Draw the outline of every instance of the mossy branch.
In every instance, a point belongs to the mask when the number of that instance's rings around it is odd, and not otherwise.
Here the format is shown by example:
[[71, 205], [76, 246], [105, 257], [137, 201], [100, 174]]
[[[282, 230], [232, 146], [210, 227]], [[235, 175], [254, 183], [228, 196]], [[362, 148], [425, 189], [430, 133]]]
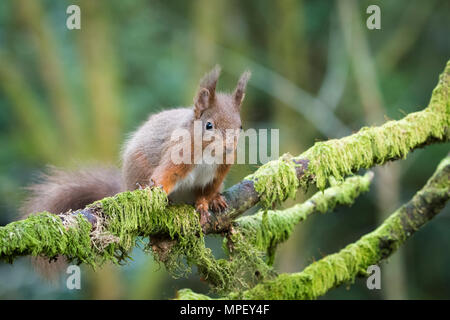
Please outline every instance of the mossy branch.
[[381, 165], [389, 161], [405, 158], [409, 152], [433, 143], [449, 141], [450, 137], [450, 61], [448, 61], [436, 87], [433, 91], [428, 107], [421, 111], [410, 114], [398, 121], [389, 121], [380, 126], [362, 128], [359, 132], [340, 139], [335, 139], [317, 143], [301, 155], [294, 157], [288, 154], [279, 159], [265, 164], [254, 173], [227, 190], [224, 195], [229, 205], [229, 209], [220, 214], [212, 215], [208, 224], [204, 227], [206, 231], [220, 231], [227, 228], [232, 221], [247, 210], [259, 203], [266, 207], [270, 207], [294, 196], [298, 186], [305, 190], [310, 184], [314, 184], [323, 191], [330, 179], [342, 181], [344, 177], [356, 172], [362, 168], [370, 168], [377, 165]]
[[[341, 184], [336, 184], [322, 192], [318, 192], [306, 201], [284, 210], [264, 210], [252, 215], [239, 218], [233, 224], [234, 232], [240, 232], [246, 240], [258, 249], [267, 253], [269, 265], [272, 265], [276, 249], [279, 244], [287, 240], [297, 224], [303, 221], [312, 214], [317, 213], [324, 213], [332, 211], [337, 205], [351, 205], [360, 194], [368, 191], [371, 182], [373, 178], [373, 172], [369, 171], [363, 176], [355, 176], [348, 178]], [[233, 245], [227, 242], [227, 246]]]
[[[118, 263], [128, 257], [129, 252], [136, 244], [138, 237], [151, 237], [150, 246], [174, 276], [189, 272], [191, 265], [196, 265], [201, 275], [219, 292], [228, 292], [235, 288], [245, 288], [259, 280], [268, 278], [275, 275], [263, 259], [264, 252], [270, 250], [262, 245], [271, 240], [271, 248], [287, 238], [294, 225], [316, 211], [324, 212], [331, 210], [338, 205], [350, 205], [363, 192], [367, 191], [372, 176], [370, 172], [364, 176], [357, 176], [349, 178], [341, 184], [316, 194], [304, 204], [295, 206], [292, 210], [272, 212], [269, 224], [273, 224], [273, 230], [265, 226], [257, 235], [250, 237], [251, 230], [260, 222], [260, 214], [238, 220], [232, 233], [228, 234], [228, 239], [232, 240], [232, 252], [228, 252], [231, 259], [222, 259], [216, 260], [209, 249], [205, 247], [204, 238], [197, 214], [193, 207], [186, 205], [168, 206], [166, 194], [159, 188], [138, 190], [119, 194], [114, 197], [103, 199], [79, 211], [56, 215], [46, 212], [33, 214], [27, 219], [14, 222], [0, 228], [0, 259], [12, 262], [18, 256], [26, 255], [54, 257], [64, 255], [70, 261], [90, 264], [93, 268], [107, 260]], [[182, 263], [183, 257], [187, 264]]]
[[[292, 274], [282, 274], [273, 280], [263, 282], [248, 290], [241, 292], [234, 292], [223, 298], [232, 299], [315, 299], [323, 295], [331, 289], [345, 283], [352, 282], [358, 276], [365, 276], [369, 266], [379, 263], [391, 255], [421, 227], [441, 211], [450, 197], [450, 154], [441, 162], [436, 171], [423, 188], [407, 203], [394, 212], [380, 227], [335, 254], [329, 255], [310, 265], [301, 272]], [[207, 296], [195, 293], [188, 289], [178, 291], [177, 299], [211, 299]]]

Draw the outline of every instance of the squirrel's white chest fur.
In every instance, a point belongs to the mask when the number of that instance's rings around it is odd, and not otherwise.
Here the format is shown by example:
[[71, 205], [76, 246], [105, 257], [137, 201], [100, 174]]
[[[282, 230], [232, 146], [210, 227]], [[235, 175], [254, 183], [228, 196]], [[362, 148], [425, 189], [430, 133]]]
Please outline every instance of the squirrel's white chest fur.
[[173, 190], [174, 191], [185, 189], [191, 189], [195, 187], [199, 187], [200, 188], [204, 187], [211, 182], [212, 182], [215, 176], [217, 168], [217, 164], [198, 164], [189, 172], [185, 178], [178, 181]]

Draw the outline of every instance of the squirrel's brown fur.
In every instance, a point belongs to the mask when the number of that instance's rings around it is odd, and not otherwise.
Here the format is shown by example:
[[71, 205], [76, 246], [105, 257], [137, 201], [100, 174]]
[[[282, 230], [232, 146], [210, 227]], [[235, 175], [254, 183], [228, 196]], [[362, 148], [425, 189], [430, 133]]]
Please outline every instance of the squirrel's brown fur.
[[49, 167], [46, 173], [41, 174], [39, 178], [40, 182], [30, 186], [27, 189], [30, 195], [24, 203], [20, 211], [27, 217], [30, 213], [37, 212], [46, 211], [57, 214], [66, 212], [70, 210], [78, 210], [95, 201], [115, 194], [121, 191], [122, 181], [120, 170], [116, 168], [110, 167], [91, 166], [91, 167], [84, 168], [68, 171], [58, 169], [54, 167]]

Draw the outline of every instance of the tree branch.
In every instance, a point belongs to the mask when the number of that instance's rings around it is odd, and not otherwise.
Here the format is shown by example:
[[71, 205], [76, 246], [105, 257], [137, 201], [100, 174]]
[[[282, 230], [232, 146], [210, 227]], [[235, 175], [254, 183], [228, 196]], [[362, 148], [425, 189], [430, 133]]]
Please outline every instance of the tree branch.
[[[351, 282], [358, 276], [365, 276], [367, 268], [371, 265], [377, 264], [391, 255], [420, 228], [442, 210], [450, 197], [450, 154], [439, 165], [436, 171], [426, 184], [411, 200], [396, 211], [378, 228], [335, 254], [329, 255], [310, 265], [301, 272], [292, 274], [281, 274], [275, 279], [261, 283], [250, 289], [243, 292], [234, 292], [224, 298], [235, 299], [314, 299], [323, 295], [331, 289], [344, 283]], [[177, 299], [210, 299], [209, 296], [197, 294], [188, 289], [182, 289], [177, 294]]]
[[[356, 172], [362, 168], [370, 168], [376, 165], [381, 165], [389, 161], [405, 158], [409, 152], [433, 143], [450, 141], [450, 109], [449, 105], [450, 87], [450, 60], [440, 78], [439, 83], [433, 91], [428, 107], [422, 111], [413, 113], [398, 121], [390, 121], [379, 127], [365, 127], [355, 134], [339, 139], [335, 139], [317, 143], [305, 152], [296, 157], [285, 155], [278, 160], [269, 162], [261, 167], [253, 174], [223, 193], [230, 208], [219, 214], [212, 214], [204, 228], [207, 233], [223, 231], [237, 217], [252, 207], [261, 202], [266, 205], [282, 202], [295, 193], [293, 187], [301, 187], [305, 189], [311, 184], [315, 184], [320, 190], [324, 190], [330, 178], [341, 180], [346, 176]], [[285, 185], [286, 176], [291, 177], [292, 185]], [[294, 181], [293, 174], [298, 182]]]
[[[369, 171], [363, 176], [355, 176], [347, 178], [344, 182], [331, 187], [322, 192], [318, 192], [306, 201], [284, 210], [277, 210], [261, 211], [255, 214], [239, 218], [233, 224], [234, 227], [233, 232], [240, 232], [248, 242], [263, 252], [267, 252], [268, 258], [268, 263], [272, 265], [276, 248], [281, 243], [287, 240], [297, 224], [305, 220], [311, 215], [318, 212], [323, 213], [329, 212], [339, 205], [352, 205], [361, 193], [368, 191], [371, 182], [373, 178], [373, 172]], [[227, 245], [232, 245], [232, 242]]]

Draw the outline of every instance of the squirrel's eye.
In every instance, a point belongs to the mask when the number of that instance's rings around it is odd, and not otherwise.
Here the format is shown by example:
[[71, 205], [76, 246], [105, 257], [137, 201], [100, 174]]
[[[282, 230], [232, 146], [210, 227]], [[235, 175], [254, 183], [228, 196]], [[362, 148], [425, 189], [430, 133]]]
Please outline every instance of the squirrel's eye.
[[211, 122], [207, 122], [206, 125], [206, 130], [210, 130], [213, 129], [213, 124]]

